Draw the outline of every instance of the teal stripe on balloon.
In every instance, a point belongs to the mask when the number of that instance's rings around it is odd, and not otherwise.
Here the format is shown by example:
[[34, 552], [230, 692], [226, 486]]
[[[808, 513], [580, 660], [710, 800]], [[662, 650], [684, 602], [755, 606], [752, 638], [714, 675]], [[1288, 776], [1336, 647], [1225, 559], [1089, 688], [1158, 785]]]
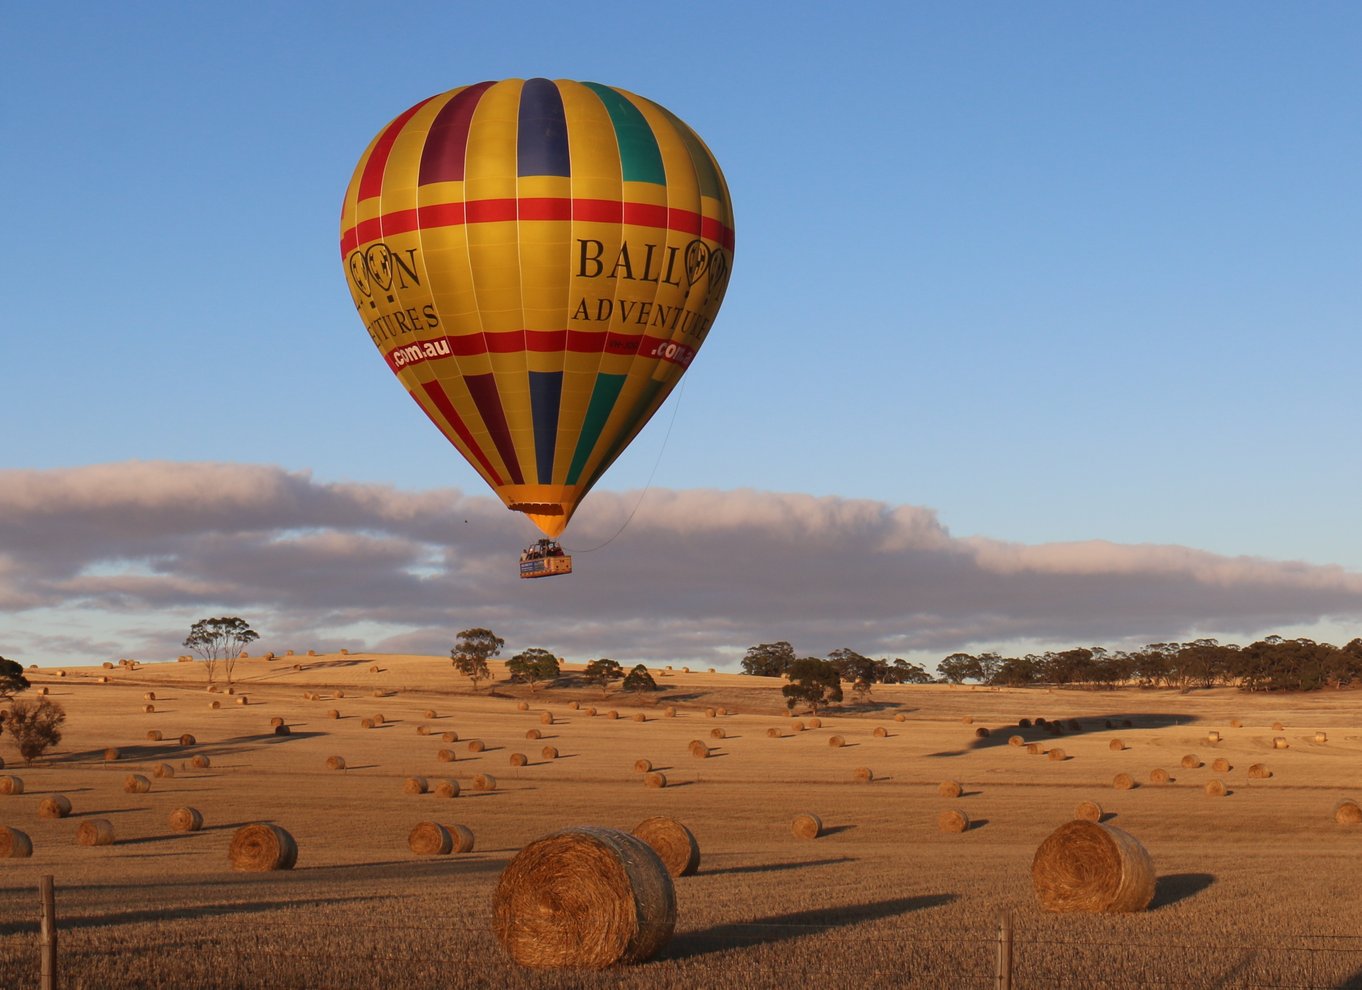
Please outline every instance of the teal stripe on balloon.
[[608, 374], [600, 373], [597, 377], [580, 432], [577, 445], [572, 458], [566, 480], [567, 485], [577, 485], [589, 457], [596, 445], [619, 396], [627, 376], [620, 374]]
[[607, 110], [615, 131], [620, 154], [624, 181], [639, 181], [665, 185], [666, 179], [662, 156], [653, 132], [641, 112], [624, 96], [612, 88], [596, 83], [583, 83], [596, 94]]

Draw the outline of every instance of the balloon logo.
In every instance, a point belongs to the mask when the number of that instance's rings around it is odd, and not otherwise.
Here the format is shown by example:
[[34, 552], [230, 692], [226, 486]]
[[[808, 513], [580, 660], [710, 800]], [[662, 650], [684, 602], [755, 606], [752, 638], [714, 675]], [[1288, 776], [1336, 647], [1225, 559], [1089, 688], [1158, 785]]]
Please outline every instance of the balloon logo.
[[452, 90], [410, 107], [380, 131], [362, 155], [347, 190], [342, 211], [340, 249], [355, 308], [383, 359], [428, 416], [510, 509], [526, 513], [549, 538], [561, 534], [581, 500], [661, 405], [706, 339], [727, 288], [734, 244], [732, 207], [724, 176], [701, 138], [669, 111], [637, 95], [600, 84], [534, 79], [485, 82]]

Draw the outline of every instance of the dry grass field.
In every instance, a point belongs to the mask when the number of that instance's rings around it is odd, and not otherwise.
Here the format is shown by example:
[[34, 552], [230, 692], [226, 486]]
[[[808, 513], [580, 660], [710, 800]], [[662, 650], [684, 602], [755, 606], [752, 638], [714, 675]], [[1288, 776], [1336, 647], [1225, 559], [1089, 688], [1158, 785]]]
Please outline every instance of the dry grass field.
[[[440, 657], [333, 655], [240, 661], [233, 696], [207, 692], [201, 663], [29, 672], [69, 713], [63, 745], [30, 768], [5, 747], [6, 773], [23, 777], [23, 794], [0, 796], [0, 823], [29, 833], [34, 855], [0, 866], [0, 984], [37, 986], [38, 877], [56, 875], [62, 986], [87, 988], [724, 987], [992, 987], [999, 909], [1014, 912], [1016, 987], [1362, 987], [1362, 826], [1336, 826], [1330, 812], [1341, 797], [1362, 797], [1362, 710], [1354, 693], [1261, 698], [1232, 691], [1058, 691], [889, 686], [875, 688], [873, 705], [821, 714], [822, 727], [794, 732], [774, 680], [669, 670], [646, 702], [589, 689], [484, 688], [477, 696]], [[587, 824], [625, 828], [658, 813], [686, 822], [703, 850], [699, 874], [676, 879], [677, 934], [655, 961], [601, 972], [532, 972], [511, 964], [490, 932], [491, 897], [500, 871], [522, 845], [561, 826]], [[1159, 879], [1152, 908], [1138, 915], [1054, 916], [1037, 908], [1028, 873], [1035, 848], [1087, 798], [1099, 802], [1109, 822], [1135, 835], [1152, 855]], [[295, 870], [262, 874], [233, 873], [226, 853], [236, 827], [259, 820], [286, 827], [300, 848]], [[407, 849], [408, 831], [423, 820], [467, 825], [477, 840], [472, 853], [420, 858]], [[76, 845], [79, 823], [97, 817], [113, 823], [113, 845]], [[202, 811], [202, 831], [175, 833], [166, 820], [182, 804]], [[38, 802], [58, 792], [72, 801], [71, 818], [40, 819]], [[790, 823], [802, 811], [822, 818], [821, 838], [796, 839]], [[937, 830], [939, 813], [960, 808], [971, 826], [958, 835]], [[638, 759], [666, 775], [666, 788], [645, 787]], [[1066, 724], [1062, 736], [1017, 723], [1039, 717]], [[128, 773], [152, 777], [150, 791], [125, 793]], [[428, 793], [405, 793], [404, 780], [425, 776]], [[454, 799], [433, 793], [443, 779], [461, 784]], [[477, 773], [495, 776], [495, 791], [473, 790]], [[961, 782], [959, 798], [937, 794], [945, 779]], [[1137, 786], [1115, 790], [1116, 774], [1129, 773]], [[1228, 785], [1224, 797], [1205, 792], [1213, 778]], [[156, 763], [172, 764], [174, 777], [151, 776]], [[688, 749], [697, 738], [710, 748], [702, 759]], [[1150, 783], [1154, 768], [1168, 770], [1168, 783]], [[1272, 776], [1249, 778], [1259, 762]]]

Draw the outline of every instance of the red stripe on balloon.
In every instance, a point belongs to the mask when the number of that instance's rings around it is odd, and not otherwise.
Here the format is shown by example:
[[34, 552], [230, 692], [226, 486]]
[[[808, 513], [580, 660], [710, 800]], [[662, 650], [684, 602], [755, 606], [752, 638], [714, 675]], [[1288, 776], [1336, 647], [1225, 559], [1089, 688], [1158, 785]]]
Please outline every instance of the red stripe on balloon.
[[[477, 333], [433, 339], [437, 346], [432, 354], [403, 355], [398, 364], [399, 349], [389, 354], [385, 359], [394, 373], [402, 369], [447, 356], [465, 357], [494, 353], [503, 354], [527, 351], [542, 353], [562, 352], [650, 356], [686, 367], [693, 361], [696, 349], [673, 341], [669, 338], [602, 331], [565, 330], [551, 331], [516, 330], [493, 333]], [[442, 341], [447, 347], [447, 351], [438, 346]]]
[[[475, 441], [450, 400], [437, 381], [422, 383], [422, 388], [430, 401], [446, 419], [457, 434], [490, 477], [494, 485], [500, 486], [504, 483], [498, 473]], [[440, 424], [424, 405], [418, 402], [422, 409], [437, 427], [443, 429]]]
[[514, 445], [496, 384], [495, 377], [491, 372], [477, 375], [466, 375], [462, 378], [476, 406], [511, 477], [512, 483], [519, 485], [524, 483]]
[[378, 138], [365, 166], [360, 183], [358, 195], [359, 202], [379, 195], [382, 190], [383, 176], [392, 147], [401, 131], [414, 115], [434, 97], [430, 97], [405, 111], [391, 122]]

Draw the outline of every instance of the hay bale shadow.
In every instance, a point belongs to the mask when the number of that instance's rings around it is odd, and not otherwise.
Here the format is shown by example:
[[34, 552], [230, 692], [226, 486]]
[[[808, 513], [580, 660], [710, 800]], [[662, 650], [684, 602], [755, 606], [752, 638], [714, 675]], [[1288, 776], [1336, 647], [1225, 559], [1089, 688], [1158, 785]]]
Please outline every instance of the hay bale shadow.
[[791, 861], [767, 864], [730, 867], [714, 869], [705, 868], [700, 871], [706, 874], [732, 874], [739, 875], [744, 874], [774, 872], [841, 864], [859, 861], [853, 857], [844, 856], [840, 857], [810, 860]]
[[1155, 897], [1149, 906], [1152, 911], [1180, 902], [1194, 896], [1214, 884], [1217, 878], [1213, 875], [1204, 873], [1180, 873], [1157, 877]]

